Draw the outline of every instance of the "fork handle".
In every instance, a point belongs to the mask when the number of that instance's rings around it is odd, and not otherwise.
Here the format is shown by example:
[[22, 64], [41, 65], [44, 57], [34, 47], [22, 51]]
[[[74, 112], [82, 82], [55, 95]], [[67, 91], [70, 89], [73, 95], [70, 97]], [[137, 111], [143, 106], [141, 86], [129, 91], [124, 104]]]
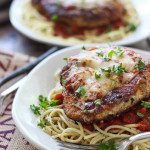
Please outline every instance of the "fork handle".
[[6, 76], [2, 79], [0, 81], [0, 87], [7, 82], [12, 79], [24, 73], [27, 73], [28, 72], [33, 68], [40, 62], [45, 58], [51, 54], [57, 51], [58, 48], [57, 47], [53, 47], [46, 52], [40, 56], [34, 61], [18, 69]]

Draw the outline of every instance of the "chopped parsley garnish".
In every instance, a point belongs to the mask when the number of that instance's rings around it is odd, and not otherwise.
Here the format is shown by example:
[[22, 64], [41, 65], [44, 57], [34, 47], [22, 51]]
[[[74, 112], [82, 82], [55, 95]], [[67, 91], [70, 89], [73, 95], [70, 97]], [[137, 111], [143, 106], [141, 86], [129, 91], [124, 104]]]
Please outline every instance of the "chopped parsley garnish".
[[124, 51], [123, 51], [119, 46], [118, 49], [115, 51], [119, 54], [122, 55], [126, 52]]
[[33, 111], [35, 115], [40, 115], [40, 107], [36, 106], [33, 104], [34, 105], [30, 105], [31, 110]]
[[65, 78], [62, 78], [62, 84], [65, 85], [67, 81], [66, 80]]
[[76, 61], [75, 64], [75, 66], [78, 66], [80, 62], [81, 61]]
[[76, 91], [74, 91], [80, 95], [84, 95], [86, 92], [86, 90], [80, 85]]
[[144, 62], [140, 60], [139, 67], [139, 71], [143, 71], [144, 67], [145, 67], [145, 63]]
[[137, 62], [134, 66], [134, 68], [138, 68], [138, 64]]
[[103, 57], [104, 56], [104, 52], [102, 51], [100, 52], [96, 52], [97, 55]]
[[115, 65], [113, 65], [112, 72], [115, 72]]
[[64, 58], [65, 61], [69, 60], [67, 59], [69, 58]]
[[111, 32], [112, 28], [111, 26], [108, 26], [106, 30], [106, 34], [107, 33]]
[[46, 101], [42, 102], [39, 104], [42, 108], [45, 108], [49, 106], [49, 103]]
[[108, 53], [108, 57], [112, 58], [112, 55], [117, 53], [113, 50], [112, 50]]
[[97, 74], [95, 71], [95, 78], [97, 79], [101, 77], [101, 74]]
[[45, 128], [45, 124], [40, 118], [40, 121], [37, 125], [43, 128], [44, 126]]
[[145, 107], [143, 108], [150, 108], [150, 102], [142, 101], [141, 100], [141, 105]]
[[113, 87], [116, 83], [116, 79], [112, 78], [109, 79], [113, 81], [112, 83]]
[[47, 97], [42, 96], [44, 95], [39, 95], [39, 97], [38, 97], [40, 102], [42, 102], [47, 101]]
[[109, 68], [101, 68], [102, 71], [105, 72], [111, 73], [111, 69]]
[[144, 114], [137, 112], [137, 115], [140, 117], [144, 117]]
[[88, 110], [84, 110], [81, 112], [85, 113], [88, 113]]
[[59, 104], [60, 100], [52, 100], [50, 101], [51, 102], [45, 101], [40, 104], [39, 104], [42, 108], [51, 107], [55, 106]]
[[60, 100], [51, 100], [49, 103], [50, 108], [51, 107], [55, 106], [59, 104]]
[[54, 21], [57, 21], [58, 19], [58, 15], [52, 15], [51, 19]]
[[44, 28], [40, 31], [45, 32], [49, 31], [48, 30], [48, 28]]
[[[117, 70], [114, 64], [112, 70], [109, 68], [102, 68], [100, 69], [104, 72], [108, 72], [109, 73], [113, 72], [117, 75], [120, 76], [123, 72], [125, 70], [125, 66], [123, 69], [122, 64], [121, 62], [120, 64], [117, 68]], [[116, 69], [116, 70], [115, 71], [115, 69]]]
[[126, 25], [128, 25], [131, 31], [135, 31], [137, 28], [137, 26], [136, 25], [132, 23], [126, 22]]
[[103, 58], [106, 60], [104, 61], [109, 61], [111, 59], [108, 57]]
[[123, 72], [125, 70], [125, 66], [123, 69], [122, 64], [121, 62], [120, 64], [117, 69], [117, 70], [114, 71], [116, 75], [120, 76]]
[[148, 117], [148, 121], [150, 122], [150, 117]]
[[99, 147], [98, 146], [98, 150], [117, 150], [117, 145], [116, 147], [115, 141], [111, 140], [110, 141], [109, 139], [108, 144], [101, 143]]
[[78, 107], [78, 105], [76, 101], [73, 105], [76, 107]]
[[123, 55], [125, 52], [126, 51], [121, 50], [120, 46], [115, 52], [115, 50], [111, 50], [108, 54], [108, 57], [112, 58], [112, 55], [115, 54]]
[[86, 47], [84, 46], [83, 45], [82, 50], [86, 50]]
[[96, 104], [101, 105], [101, 99], [98, 99], [93, 102]]
[[108, 150], [108, 146], [105, 144], [103, 143], [102, 142], [98, 148], [98, 150]]

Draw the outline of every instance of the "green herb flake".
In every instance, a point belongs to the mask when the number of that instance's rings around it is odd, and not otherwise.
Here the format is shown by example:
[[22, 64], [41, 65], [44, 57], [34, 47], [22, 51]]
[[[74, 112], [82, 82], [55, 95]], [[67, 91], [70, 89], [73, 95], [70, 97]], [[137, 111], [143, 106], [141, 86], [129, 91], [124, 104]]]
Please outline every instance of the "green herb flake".
[[112, 55], [117, 53], [113, 50], [112, 50], [108, 53], [108, 57], [112, 58]]
[[49, 103], [46, 101], [42, 102], [39, 104], [42, 108], [45, 108], [49, 106]]
[[62, 78], [62, 84], [65, 85], [67, 81], [66, 80], [65, 78]]
[[103, 58], [106, 60], [104, 61], [109, 61], [111, 59], [108, 57]]
[[122, 74], [125, 69], [125, 66], [123, 69], [122, 64], [121, 62], [117, 69], [116, 71], [115, 69], [115, 74], [119, 76]]
[[103, 143], [102, 142], [98, 148], [98, 150], [108, 150], [108, 146], [105, 144]]
[[138, 68], [138, 64], [137, 62], [134, 66], [134, 68]]
[[117, 150], [117, 147], [114, 140], [109, 140], [108, 143], [108, 150]]
[[104, 52], [102, 51], [100, 52], [96, 52], [97, 55], [103, 57], [104, 56]]
[[51, 107], [55, 106], [59, 104], [60, 100], [51, 100], [49, 103], [50, 108]]
[[57, 21], [58, 19], [58, 15], [52, 15], [51, 19], [54, 21]]
[[81, 112], [85, 113], [88, 113], [88, 110], [84, 110]]
[[140, 117], [144, 117], [144, 114], [137, 112], [137, 115]]
[[98, 146], [98, 150], [117, 150], [117, 145], [116, 147], [115, 141], [111, 140], [110, 141], [109, 139], [108, 144], [101, 143], [99, 147]]
[[106, 30], [106, 34], [107, 33], [111, 32], [112, 28], [111, 26], [108, 26]]
[[80, 61], [76, 61], [75, 64], [76, 67], [79, 65]]
[[30, 105], [30, 109], [34, 112], [35, 115], [40, 115], [40, 107], [36, 106], [33, 104], [34, 105]]
[[39, 97], [38, 98], [40, 102], [42, 102], [47, 101], [47, 97], [42, 96], [44, 95], [39, 95]]
[[78, 105], [76, 101], [73, 105], [73, 106], [78, 107]]
[[47, 32], [48, 30], [48, 28], [44, 28], [40, 30], [43, 32]]
[[148, 121], [150, 122], [150, 117], [148, 117]]
[[67, 59], [69, 58], [64, 58], [65, 61], [69, 60]]
[[141, 105], [145, 108], [150, 108], [150, 102], [142, 101], [141, 100]]
[[140, 72], [143, 71], [144, 67], [145, 67], [145, 63], [144, 62], [140, 60], [139, 66], [139, 70]]
[[115, 65], [113, 65], [112, 72], [115, 72]]
[[137, 28], [137, 26], [136, 25], [132, 23], [126, 22], [126, 25], [128, 25], [131, 31], [135, 31]]
[[50, 102], [46, 101], [43, 102], [39, 104], [42, 108], [52, 107], [58, 105], [60, 101], [61, 100], [51, 100]]
[[95, 78], [97, 79], [101, 77], [101, 74], [97, 74], [95, 71]]
[[116, 83], [116, 79], [112, 78], [109, 79], [113, 81], [112, 83], [113, 87]]
[[45, 122], [44, 124], [43, 120], [40, 119], [40, 121], [37, 125], [43, 128], [44, 126], [45, 128]]
[[82, 50], [86, 50], [86, 47], [84, 46], [83, 45]]
[[111, 69], [109, 68], [101, 68], [102, 71], [105, 72], [111, 73]]
[[80, 95], [84, 95], [86, 92], [86, 90], [80, 85], [76, 91], [74, 91]]
[[101, 99], [97, 99], [93, 102], [96, 104], [101, 105]]
[[118, 48], [116, 51], [116, 53], [117, 53], [121, 55], [122, 55], [126, 52], [124, 51], [119, 47]]

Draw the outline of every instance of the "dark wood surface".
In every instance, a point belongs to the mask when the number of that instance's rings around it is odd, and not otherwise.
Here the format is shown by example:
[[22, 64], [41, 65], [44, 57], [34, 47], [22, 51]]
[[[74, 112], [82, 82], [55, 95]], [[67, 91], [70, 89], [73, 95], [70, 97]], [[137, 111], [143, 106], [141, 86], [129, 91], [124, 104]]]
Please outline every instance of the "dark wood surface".
[[[47, 50], [51, 47], [52, 47], [51, 45], [47, 45], [39, 43], [28, 38], [21, 34], [11, 26], [11, 25], [9, 22], [0, 26], [0, 49], [3, 50], [14, 52], [18, 52], [29, 55], [34, 56], [38, 56], [45, 52]], [[147, 39], [146, 39], [132, 45], [128, 45], [128, 46], [136, 48], [145, 50], [150, 51], [150, 41], [148, 45]]]

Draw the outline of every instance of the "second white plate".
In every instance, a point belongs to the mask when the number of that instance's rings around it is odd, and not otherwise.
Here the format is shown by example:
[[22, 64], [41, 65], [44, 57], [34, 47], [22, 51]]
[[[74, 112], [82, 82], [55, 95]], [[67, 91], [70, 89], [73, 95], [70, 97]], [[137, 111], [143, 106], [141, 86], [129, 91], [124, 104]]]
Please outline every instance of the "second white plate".
[[[137, 11], [139, 15], [141, 20], [141, 24], [139, 27], [132, 35], [121, 40], [110, 43], [108, 44], [113, 45], [127, 45], [135, 43], [150, 36], [150, 8], [149, 10], [150, 4], [150, 0], [132, 0]], [[56, 45], [61, 46], [71, 46], [75, 44], [70, 44], [62, 41], [50, 39], [41, 36], [36, 34], [33, 30], [24, 25], [22, 21], [22, 14], [23, 6], [26, 1], [27, 0], [14, 0], [10, 8], [10, 20], [13, 26], [19, 31], [26, 36], [36, 41], [43, 43]], [[102, 46], [107, 43], [102, 43], [101, 46]], [[84, 42], [83, 43], [84, 45]]]

